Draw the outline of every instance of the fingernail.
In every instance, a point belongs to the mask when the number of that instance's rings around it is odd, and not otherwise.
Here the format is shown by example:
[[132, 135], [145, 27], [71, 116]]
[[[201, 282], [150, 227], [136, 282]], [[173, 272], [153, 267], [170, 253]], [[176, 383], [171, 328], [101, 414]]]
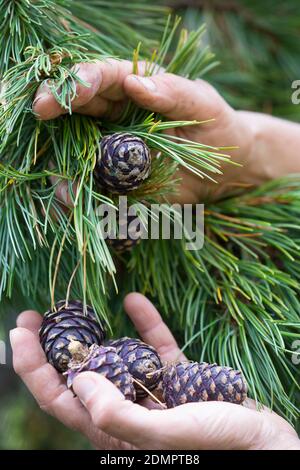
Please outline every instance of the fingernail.
[[9, 334], [10, 338], [10, 342], [12, 346], [16, 342], [18, 338], [17, 338], [19, 334], [19, 332], [18, 328], [13, 328], [15, 329], [10, 330]]
[[39, 89], [36, 94], [35, 99], [33, 101], [33, 107], [37, 103], [43, 99], [48, 97], [49, 95], [46, 90], [40, 89]]
[[36, 119], [39, 119], [39, 114], [35, 111], [36, 107], [36, 105], [40, 102], [45, 98], [46, 94], [42, 93], [40, 93], [34, 100], [32, 104], [32, 110], [35, 115]]
[[155, 92], [157, 89], [156, 84], [150, 78], [138, 76], [135, 76], [135, 79], [141, 83], [147, 91]]
[[38, 102], [43, 98], [43, 94], [40, 94], [38, 97], [37, 95], [33, 102], [33, 108], [37, 103]]
[[73, 387], [74, 391], [79, 398], [82, 402], [86, 403], [89, 398], [94, 392], [96, 385], [92, 378], [81, 376], [79, 375], [74, 381]]
[[33, 101], [32, 107], [34, 107], [37, 103], [43, 99], [47, 98], [51, 92], [49, 88], [49, 80], [47, 80], [42, 83], [37, 91], [35, 98]]

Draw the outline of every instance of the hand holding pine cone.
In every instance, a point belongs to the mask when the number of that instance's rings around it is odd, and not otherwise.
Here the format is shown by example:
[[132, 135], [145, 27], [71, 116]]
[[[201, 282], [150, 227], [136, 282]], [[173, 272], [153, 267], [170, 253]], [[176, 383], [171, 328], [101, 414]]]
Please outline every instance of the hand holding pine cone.
[[214, 364], [191, 362], [186, 361], [164, 365], [155, 349], [140, 340], [125, 337], [107, 342], [106, 346], [103, 345], [105, 334], [101, 325], [97, 322], [95, 313], [89, 306], [84, 313], [82, 302], [77, 301], [69, 302], [61, 301], [56, 306], [55, 311], [46, 312], [40, 332], [40, 340], [49, 362], [66, 375], [68, 384], [71, 387], [76, 376], [83, 371], [93, 371], [101, 374], [117, 386], [127, 399], [134, 401], [149, 395], [153, 398], [152, 392], [160, 391], [167, 408], [172, 408], [186, 403], [208, 401], [224, 401], [241, 405], [247, 396], [247, 385], [241, 373], [229, 367], [225, 367]]

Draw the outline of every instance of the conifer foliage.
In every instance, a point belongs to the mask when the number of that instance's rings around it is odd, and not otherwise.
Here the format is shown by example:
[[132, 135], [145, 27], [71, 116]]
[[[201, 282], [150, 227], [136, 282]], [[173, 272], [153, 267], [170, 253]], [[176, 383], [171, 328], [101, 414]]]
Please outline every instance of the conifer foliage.
[[[194, 31], [180, 30], [180, 19], [168, 16], [169, 9], [140, 0], [124, 3], [106, 0], [0, 0], [0, 34], [1, 42], [0, 61], [0, 300], [21, 293], [46, 311], [62, 298], [75, 298], [92, 307], [101, 319], [118, 331], [118, 336], [125, 334], [124, 315], [116, 313], [113, 300], [117, 285], [122, 295], [134, 288], [150, 296], [158, 305], [172, 330], [193, 359], [228, 364], [242, 371], [249, 385], [249, 394], [292, 420], [296, 418], [299, 392], [299, 370], [292, 360], [293, 340], [299, 336], [299, 312], [300, 248], [299, 225], [300, 206], [299, 177], [287, 178], [206, 206], [205, 241], [202, 251], [186, 251], [182, 240], [144, 240], [127, 253], [117, 257], [129, 272], [125, 279], [119, 276], [114, 249], [97, 232], [97, 207], [101, 202], [116, 208], [117, 198], [95, 183], [94, 171], [102, 139], [117, 133], [130, 134], [143, 141], [152, 154], [151, 172], [139, 187], [130, 192], [130, 203], [140, 202], [147, 212], [148, 203], [164, 200], [174, 189], [174, 176], [180, 165], [202, 178], [211, 178], [222, 172], [222, 163], [230, 161], [225, 149], [212, 148], [164, 133], [169, 129], [196, 124], [188, 121], [169, 122], [130, 103], [118, 121], [114, 123], [71, 113], [71, 103], [76, 95], [76, 83], [89, 87], [77, 75], [78, 63], [116, 58], [133, 60], [133, 72], [138, 73], [138, 60], [146, 60], [146, 76], [160, 68], [193, 79], [202, 76], [215, 66], [213, 55], [203, 41], [205, 28], [201, 25]], [[43, 122], [36, 119], [31, 109], [36, 91], [46, 81], [59, 104], [67, 113], [56, 120]], [[56, 195], [57, 184], [67, 181], [71, 204], [64, 208]], [[175, 215], [166, 209], [171, 220]]]

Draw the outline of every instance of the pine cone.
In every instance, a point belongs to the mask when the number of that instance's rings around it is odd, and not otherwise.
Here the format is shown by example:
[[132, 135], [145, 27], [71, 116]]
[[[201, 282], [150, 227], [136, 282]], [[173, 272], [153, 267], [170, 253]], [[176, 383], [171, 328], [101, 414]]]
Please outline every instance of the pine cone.
[[102, 375], [112, 382], [123, 394], [127, 400], [135, 401], [136, 395], [132, 377], [127, 367], [117, 353], [115, 348], [93, 345], [89, 348], [76, 341], [70, 343], [69, 347], [69, 351], [72, 355], [72, 359], [69, 363], [68, 369], [65, 373], [67, 380], [68, 387], [71, 387], [76, 376], [80, 373], [86, 371], [91, 371], [96, 372]]
[[94, 310], [88, 306], [85, 313], [82, 302], [78, 301], [69, 301], [67, 307], [64, 300], [57, 303], [54, 310], [46, 312], [39, 332], [41, 344], [46, 354], [48, 360], [58, 371], [62, 372], [66, 370], [71, 356], [68, 347], [71, 340], [76, 340], [90, 347], [93, 343], [101, 345], [105, 338], [105, 333], [102, 326], [96, 316]]
[[121, 232], [117, 233], [115, 239], [109, 237], [107, 240], [109, 244], [117, 253], [121, 253], [129, 251], [141, 241], [141, 228], [140, 224], [137, 226], [133, 225], [131, 228], [130, 224], [134, 222], [137, 216], [132, 216], [127, 214], [127, 217], [120, 215], [118, 219], [118, 224]]
[[223, 367], [213, 364], [190, 362], [182, 362], [175, 365], [168, 366], [164, 372], [161, 384], [162, 390], [163, 398], [168, 408], [172, 408], [185, 403], [205, 401], [223, 401], [240, 404], [247, 398], [247, 386], [240, 372], [228, 367]]
[[126, 239], [121, 238], [118, 238], [114, 239], [108, 239], [108, 242], [111, 247], [116, 251], [114, 252], [121, 254], [132, 250], [136, 245], [140, 243], [140, 239], [134, 240], [130, 238], [124, 238]]
[[103, 138], [101, 142], [101, 151], [94, 172], [95, 178], [99, 185], [104, 187], [113, 193], [124, 193], [136, 189], [149, 175], [151, 167], [151, 160], [150, 151], [142, 139], [133, 135], [126, 133], [117, 133]]
[[[138, 339], [135, 339], [125, 337], [115, 340], [110, 340], [107, 344], [115, 348], [118, 354], [127, 366], [129, 371], [133, 378], [140, 382], [147, 390], [152, 391], [156, 388], [160, 380], [161, 376], [160, 372], [153, 374], [153, 373], [158, 371], [162, 368], [162, 364], [157, 352], [154, 348]], [[138, 384], [134, 383], [136, 390], [137, 398], [143, 398], [148, 396], [147, 392], [142, 388]], [[150, 377], [146, 375], [150, 373]]]

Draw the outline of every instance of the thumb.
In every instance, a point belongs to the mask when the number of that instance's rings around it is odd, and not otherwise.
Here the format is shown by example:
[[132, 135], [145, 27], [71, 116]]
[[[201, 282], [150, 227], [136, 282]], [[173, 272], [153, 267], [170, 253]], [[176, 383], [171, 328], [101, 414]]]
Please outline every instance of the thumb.
[[141, 406], [125, 399], [124, 395], [108, 380], [100, 374], [93, 372], [83, 372], [76, 377], [73, 386], [74, 391], [89, 413], [94, 425], [99, 429], [113, 437], [130, 443], [136, 446], [140, 446], [149, 439], [152, 433], [152, 421], [149, 411]]
[[262, 414], [239, 405], [221, 402], [213, 402], [191, 403], [167, 410], [148, 410], [139, 405], [126, 400], [117, 388], [101, 375], [93, 372], [81, 373], [75, 380], [73, 387], [75, 392], [88, 411], [95, 426], [111, 436], [132, 444], [136, 447], [143, 449], [240, 449], [256, 448], [253, 444], [255, 437], [261, 430]]
[[160, 113], [172, 120], [196, 120], [201, 121], [209, 119], [218, 119], [227, 111], [231, 111], [230, 107], [210, 84], [202, 80], [193, 81], [170, 73], [163, 73], [149, 77], [144, 77], [136, 75], [131, 75], [127, 76], [124, 82], [124, 88], [127, 95], [137, 104], [154, 112]]
[[73, 384], [73, 390], [83, 404], [88, 410], [92, 417], [101, 417], [103, 410], [108, 407], [102, 405], [106, 405], [112, 402], [117, 403], [125, 401], [125, 398], [119, 389], [103, 376], [95, 372], [83, 372], [76, 377]]
[[[75, 72], [78, 80], [76, 84], [76, 95], [72, 102], [72, 109], [75, 109], [88, 103], [96, 94], [101, 84], [102, 76], [98, 71], [97, 65], [93, 63], [83, 63], [73, 67]], [[55, 98], [46, 80], [40, 86], [37, 91], [33, 104], [33, 110], [39, 119], [44, 120], [48, 120], [56, 118], [62, 114], [66, 114], [67, 110], [62, 108]], [[87, 86], [80, 82], [84, 82], [90, 86]]]

